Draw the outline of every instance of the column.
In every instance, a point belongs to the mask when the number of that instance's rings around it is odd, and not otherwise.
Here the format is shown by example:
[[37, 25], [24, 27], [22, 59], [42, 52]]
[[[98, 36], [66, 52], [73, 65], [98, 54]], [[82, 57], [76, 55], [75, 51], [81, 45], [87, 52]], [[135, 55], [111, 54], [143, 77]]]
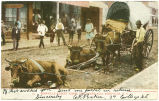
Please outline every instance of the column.
[[19, 18], [19, 8], [17, 8], [17, 15], [16, 19], [18, 22]]
[[102, 30], [102, 26], [103, 16], [103, 8], [99, 8], [99, 32], [103, 31]]
[[32, 34], [32, 22], [33, 18], [32, 20], [33, 16], [33, 9], [32, 2], [28, 2], [27, 15], [27, 38], [29, 41], [29, 35]]
[[57, 7], [56, 11], [57, 9], [56, 16], [56, 20], [58, 23], [59, 15], [59, 1], [57, 1]]

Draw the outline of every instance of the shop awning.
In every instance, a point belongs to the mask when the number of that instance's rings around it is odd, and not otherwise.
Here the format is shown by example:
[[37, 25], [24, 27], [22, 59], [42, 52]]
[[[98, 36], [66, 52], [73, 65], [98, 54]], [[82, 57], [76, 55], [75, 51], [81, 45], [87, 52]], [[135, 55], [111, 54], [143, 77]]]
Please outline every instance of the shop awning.
[[25, 6], [22, 4], [4, 4], [4, 7], [7, 8], [21, 8]]
[[87, 7], [88, 9], [89, 5], [89, 1], [60, 1], [60, 3], [68, 4], [71, 5], [83, 7]]
[[89, 2], [89, 6], [101, 8], [107, 8], [107, 5], [103, 2], [91, 1]]

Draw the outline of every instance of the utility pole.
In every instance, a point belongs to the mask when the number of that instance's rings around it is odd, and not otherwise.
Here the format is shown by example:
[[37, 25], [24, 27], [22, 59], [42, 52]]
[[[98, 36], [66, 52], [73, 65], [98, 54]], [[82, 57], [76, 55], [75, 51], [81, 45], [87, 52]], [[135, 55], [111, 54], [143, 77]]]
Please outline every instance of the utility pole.
[[57, 1], [57, 9], [56, 16], [56, 20], [58, 23], [59, 15], [59, 1]]

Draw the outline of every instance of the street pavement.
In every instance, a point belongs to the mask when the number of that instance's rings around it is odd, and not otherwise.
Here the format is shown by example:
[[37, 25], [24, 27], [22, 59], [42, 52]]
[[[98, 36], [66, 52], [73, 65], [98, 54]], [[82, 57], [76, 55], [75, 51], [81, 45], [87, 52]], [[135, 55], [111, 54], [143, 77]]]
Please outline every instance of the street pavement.
[[139, 73], [133, 76], [127, 80], [116, 86], [113, 88], [121, 88], [121, 87], [133, 89], [158, 89], [158, 63], [156, 63], [152, 65]]

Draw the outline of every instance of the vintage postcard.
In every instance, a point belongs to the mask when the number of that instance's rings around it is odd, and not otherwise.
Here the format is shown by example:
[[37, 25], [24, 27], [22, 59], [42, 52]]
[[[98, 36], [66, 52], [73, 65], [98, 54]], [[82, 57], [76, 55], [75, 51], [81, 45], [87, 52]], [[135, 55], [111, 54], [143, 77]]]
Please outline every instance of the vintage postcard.
[[158, 1], [61, 1], [63, 0], [57, 1], [23, 1], [21, 0], [17, 1], [2, 0], [1, 3], [1, 78], [1, 99], [4, 100], [157, 100], [158, 98]]

